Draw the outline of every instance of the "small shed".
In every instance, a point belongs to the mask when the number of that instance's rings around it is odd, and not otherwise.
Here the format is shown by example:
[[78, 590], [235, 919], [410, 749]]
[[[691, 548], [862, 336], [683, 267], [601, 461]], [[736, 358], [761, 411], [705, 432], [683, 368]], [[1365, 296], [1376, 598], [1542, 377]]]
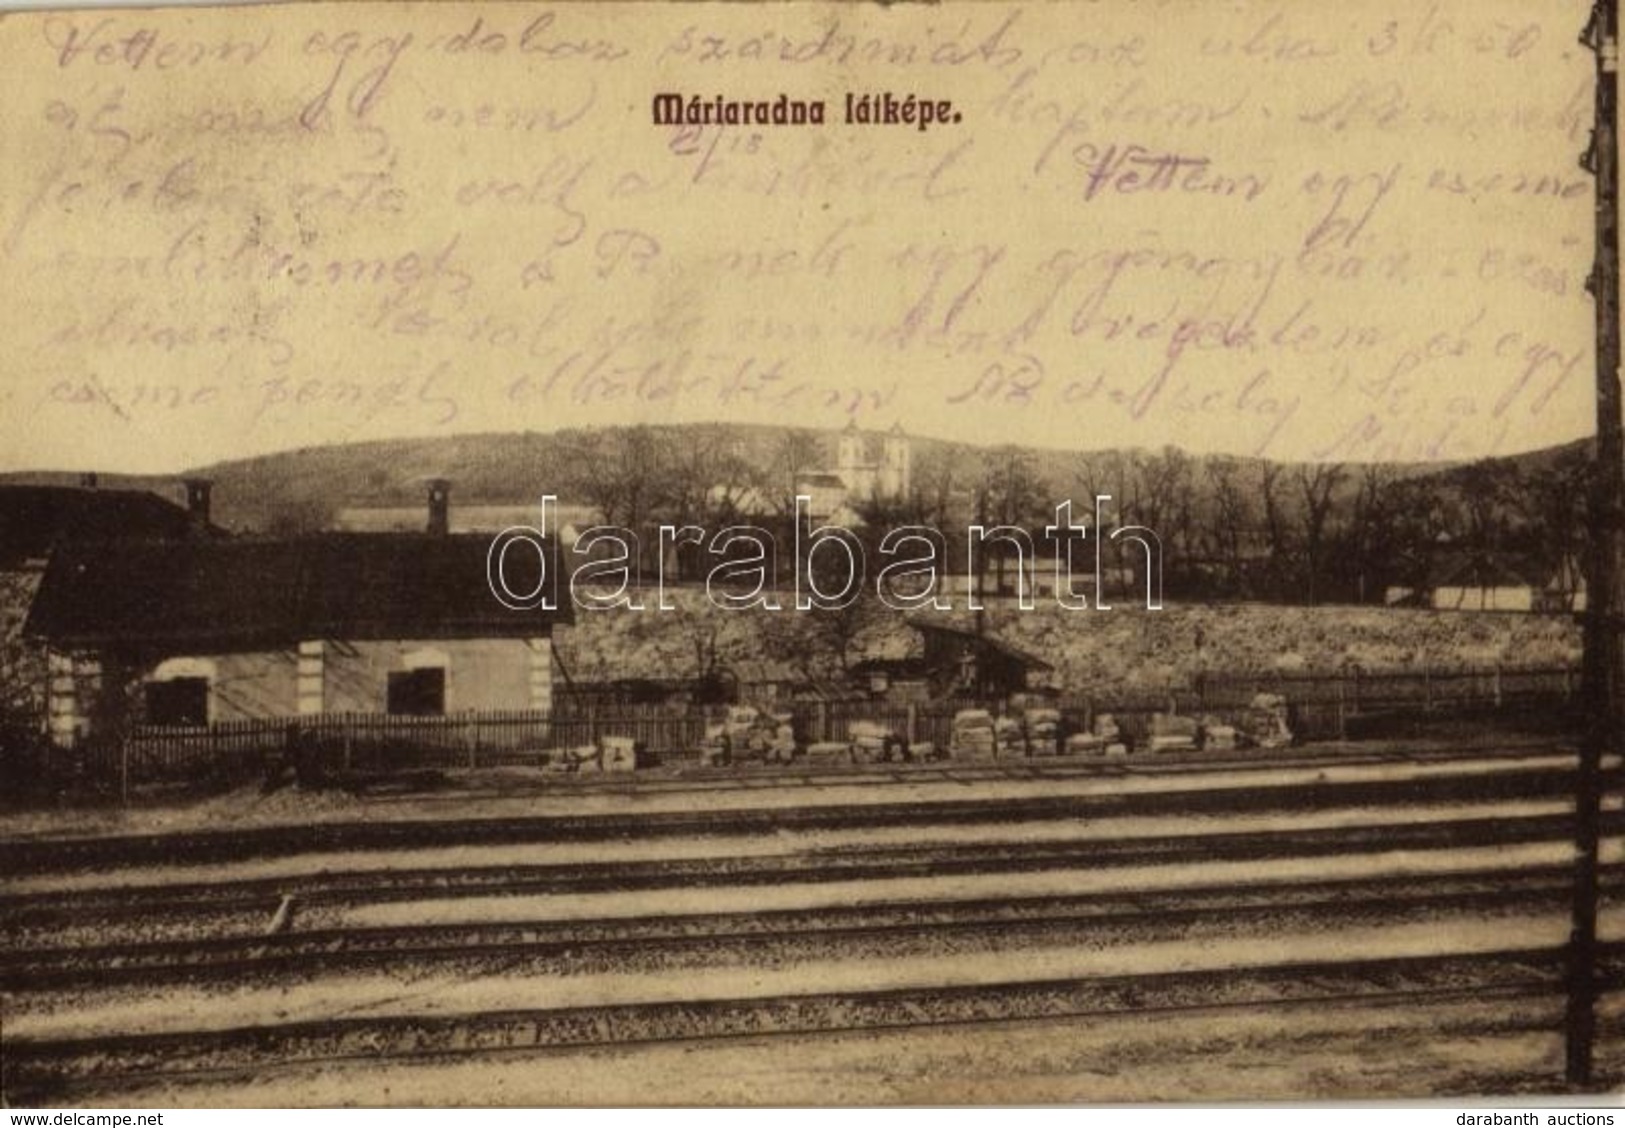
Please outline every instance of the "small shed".
[[1032, 674], [1053, 672], [1052, 664], [995, 636], [955, 624], [914, 619], [909, 624], [920, 632], [924, 647], [924, 663], [938, 689], [981, 697], [1002, 697], [1026, 691]]
[[1534, 609], [1537, 597], [1536, 585], [1528, 578], [1528, 571], [1518, 559], [1498, 553], [1484, 552], [1451, 557], [1442, 563], [1431, 584], [1431, 606], [1437, 610], [1504, 611], [1528, 612]]

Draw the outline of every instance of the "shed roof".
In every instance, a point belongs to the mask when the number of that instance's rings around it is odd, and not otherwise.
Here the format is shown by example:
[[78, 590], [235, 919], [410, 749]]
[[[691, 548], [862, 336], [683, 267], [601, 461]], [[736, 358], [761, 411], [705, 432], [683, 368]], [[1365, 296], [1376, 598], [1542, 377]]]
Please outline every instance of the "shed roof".
[[934, 632], [959, 638], [972, 645], [1002, 656], [1027, 668], [1048, 671], [1054, 669], [1053, 665], [1044, 659], [991, 635], [946, 622], [934, 622], [911, 618], [908, 624], [923, 633]]
[[[77, 541], [58, 550], [46, 571], [25, 627], [27, 634], [61, 644], [240, 649], [319, 638], [349, 639], [523, 637], [572, 619], [567, 593], [555, 600], [557, 610], [514, 611], [503, 605], [488, 587], [486, 562], [493, 538], [484, 535], [330, 534], [289, 540]], [[509, 552], [506, 566], [511, 588], [522, 591], [536, 584], [539, 566], [534, 552]], [[560, 575], [556, 545], [549, 544], [549, 574], [555, 582]]]
[[1511, 554], [1485, 551], [1470, 553], [1446, 553], [1436, 564], [1430, 577], [1430, 587], [1453, 587], [1475, 589], [1533, 587], [1530, 576], [1540, 573], [1530, 562]]

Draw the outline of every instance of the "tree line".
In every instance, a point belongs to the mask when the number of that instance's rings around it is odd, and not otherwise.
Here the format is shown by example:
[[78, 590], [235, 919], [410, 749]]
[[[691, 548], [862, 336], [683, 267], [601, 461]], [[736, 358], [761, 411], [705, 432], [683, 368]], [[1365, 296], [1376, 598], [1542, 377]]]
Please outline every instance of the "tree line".
[[[1163, 586], [1168, 597], [1294, 603], [1381, 603], [1393, 588], [1424, 591], [1453, 563], [1478, 562], [1471, 575], [1510, 574], [1569, 599], [1577, 586], [1585, 539], [1589, 453], [1578, 445], [1516, 459], [1493, 459], [1439, 469], [1371, 464], [1289, 464], [1229, 456], [1198, 456], [1176, 449], [1061, 454], [1008, 445], [992, 448], [924, 442], [917, 444], [910, 488], [904, 497], [849, 497], [859, 539], [874, 545], [892, 528], [921, 524], [942, 530], [953, 559], [998, 573], [1010, 566], [1008, 554], [990, 550], [984, 565], [963, 542], [968, 525], [1011, 525], [1029, 531], [1042, 554], [1057, 503], [1071, 499], [1075, 519], [1088, 522], [1096, 496], [1110, 496], [1102, 514], [1108, 529], [1136, 524], [1154, 530], [1163, 545]], [[820, 435], [803, 429], [743, 441], [736, 430], [722, 427], [631, 427], [571, 434], [560, 494], [596, 509], [606, 523], [646, 531], [644, 569], [657, 566], [657, 526], [754, 524], [786, 536], [794, 533], [795, 498], [807, 477], [833, 462]], [[678, 551], [667, 563], [685, 578], [702, 578], [708, 565], [703, 553]]]

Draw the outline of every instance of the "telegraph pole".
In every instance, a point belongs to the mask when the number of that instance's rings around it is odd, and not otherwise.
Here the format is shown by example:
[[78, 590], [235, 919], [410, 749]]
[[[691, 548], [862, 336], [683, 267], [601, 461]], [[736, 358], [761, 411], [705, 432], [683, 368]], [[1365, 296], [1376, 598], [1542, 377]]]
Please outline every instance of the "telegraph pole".
[[1568, 966], [1566, 1029], [1566, 1078], [1571, 1087], [1592, 1087], [1597, 986], [1596, 949], [1600, 814], [1605, 757], [1615, 770], [1625, 729], [1620, 716], [1625, 706], [1625, 653], [1621, 617], [1625, 610], [1625, 512], [1625, 427], [1621, 416], [1617, 126], [1618, 0], [1594, 0], [1593, 11], [1579, 41], [1596, 55], [1595, 121], [1591, 142], [1580, 164], [1596, 178], [1596, 258], [1587, 286], [1595, 301], [1597, 429], [1592, 470], [1587, 600], [1584, 618], [1586, 732], [1582, 743], [1577, 781], [1574, 891]]

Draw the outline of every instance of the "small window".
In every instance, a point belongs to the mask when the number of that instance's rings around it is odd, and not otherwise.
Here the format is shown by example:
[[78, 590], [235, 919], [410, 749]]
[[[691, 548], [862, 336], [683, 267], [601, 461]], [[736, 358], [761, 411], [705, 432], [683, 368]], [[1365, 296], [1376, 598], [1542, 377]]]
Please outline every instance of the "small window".
[[209, 680], [202, 677], [180, 677], [166, 680], [146, 683], [146, 715], [149, 724], [169, 726], [207, 725], [208, 721]]
[[394, 715], [410, 715], [421, 716], [440, 715], [445, 712], [445, 672], [443, 668], [421, 668], [389, 674], [387, 690], [387, 713]]

